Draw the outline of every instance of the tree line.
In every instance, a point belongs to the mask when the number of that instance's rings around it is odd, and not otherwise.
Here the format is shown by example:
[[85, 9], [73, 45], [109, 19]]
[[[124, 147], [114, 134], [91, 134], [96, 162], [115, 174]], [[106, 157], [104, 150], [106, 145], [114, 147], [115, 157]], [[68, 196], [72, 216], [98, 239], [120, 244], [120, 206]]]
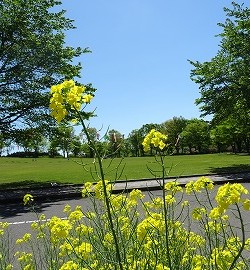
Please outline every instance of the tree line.
[[[126, 138], [122, 133], [114, 129], [110, 129], [101, 137], [100, 132], [95, 128], [88, 128], [91, 139], [97, 146], [100, 152], [105, 157], [125, 157], [129, 156], [136, 157], [146, 156], [142, 144], [144, 138], [152, 128], [158, 130], [167, 136], [167, 147], [163, 150], [167, 154], [195, 154], [227, 152], [239, 153], [242, 152], [249, 152], [250, 140], [249, 142], [250, 126], [242, 127], [233, 121], [227, 121], [215, 126], [210, 122], [195, 118], [189, 120], [182, 117], [175, 117], [160, 124], [146, 124], [138, 129], [132, 130]], [[72, 126], [68, 126], [64, 124], [60, 124], [59, 126], [55, 127], [48, 137], [44, 136], [38, 129], [27, 129], [20, 132], [19, 130], [13, 138], [5, 138], [0, 135], [0, 154], [5, 152], [7, 156], [13, 143], [24, 150], [23, 156], [38, 156], [41, 152], [51, 157], [55, 157], [60, 155], [67, 158], [71, 156], [78, 157], [94, 157], [94, 153], [92, 152], [87, 139], [83, 133], [77, 134]], [[147, 155], [154, 155], [153, 149]], [[15, 153], [11, 156], [17, 156], [21, 154]]]

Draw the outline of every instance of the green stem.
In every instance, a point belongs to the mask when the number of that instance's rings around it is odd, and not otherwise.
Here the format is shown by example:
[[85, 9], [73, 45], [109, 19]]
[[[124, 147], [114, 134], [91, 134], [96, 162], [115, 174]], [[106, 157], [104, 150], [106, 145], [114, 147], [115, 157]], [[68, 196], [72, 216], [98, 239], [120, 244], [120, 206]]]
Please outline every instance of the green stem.
[[169, 240], [168, 226], [167, 211], [167, 206], [165, 196], [166, 196], [165, 185], [165, 168], [164, 159], [160, 153], [160, 157], [162, 169], [162, 175], [163, 185], [162, 189], [163, 191], [163, 204], [164, 210], [163, 208], [164, 213], [165, 231], [165, 237], [167, 252], [167, 256], [169, 264], [169, 269], [171, 270], [173, 269], [172, 266], [170, 253]]
[[241, 255], [244, 249], [245, 245], [245, 230], [243, 221], [242, 217], [238, 204], [236, 203], [237, 210], [239, 215], [240, 222], [242, 234], [242, 244], [240, 250], [239, 250], [237, 255], [235, 256], [233, 261], [231, 265], [230, 266], [229, 270], [233, 270], [235, 265], [237, 261]]
[[104, 197], [104, 199], [107, 210], [108, 219], [115, 245], [116, 252], [116, 256], [118, 261], [120, 270], [123, 270], [122, 262], [120, 252], [117, 236], [115, 231], [114, 224], [112, 219], [111, 208], [108, 192], [106, 186], [105, 179], [105, 175], [102, 164], [102, 160], [100, 155], [98, 151], [95, 146], [90, 137], [86, 126], [79, 112], [77, 111], [79, 117], [85, 134], [86, 134], [87, 139], [90, 146], [93, 150], [97, 159], [100, 172], [101, 179], [103, 187]]

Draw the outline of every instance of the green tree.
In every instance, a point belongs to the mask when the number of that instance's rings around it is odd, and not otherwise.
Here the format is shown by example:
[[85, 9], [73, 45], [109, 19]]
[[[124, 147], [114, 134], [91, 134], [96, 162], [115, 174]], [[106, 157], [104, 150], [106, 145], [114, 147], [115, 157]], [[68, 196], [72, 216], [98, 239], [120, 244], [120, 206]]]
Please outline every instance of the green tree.
[[13, 139], [15, 143], [19, 146], [23, 147], [25, 152], [30, 152], [34, 151], [36, 156], [38, 156], [38, 152], [45, 146], [45, 138], [42, 132], [39, 128], [34, 128], [30, 127], [25, 129], [19, 130], [15, 130], [15, 133], [13, 133]]
[[250, 110], [244, 109], [244, 107], [240, 107], [242, 108], [237, 108], [238, 113], [237, 114], [233, 114], [226, 119], [223, 123], [226, 123], [230, 128], [230, 134], [232, 138], [232, 143], [231, 143], [233, 150], [233, 152], [241, 152], [244, 150], [248, 152], [249, 152], [250, 129]]
[[238, 102], [245, 104], [249, 110], [250, 108], [250, 24], [250, 9], [234, 2], [232, 2], [232, 9], [224, 8], [227, 18], [224, 23], [219, 23], [223, 30], [221, 34], [219, 35], [221, 39], [219, 49], [216, 56], [213, 57], [210, 61], [202, 63], [198, 61], [189, 61], [194, 67], [191, 72], [191, 79], [199, 85], [201, 97], [196, 100], [196, 104], [199, 105], [203, 115], [207, 115], [212, 114], [214, 117], [213, 121], [218, 123], [234, 113], [237, 113], [235, 104]]
[[210, 133], [213, 142], [217, 145], [218, 151], [223, 151], [223, 147], [224, 148], [231, 145], [233, 152], [240, 152], [244, 151], [249, 152], [250, 148], [250, 111], [246, 104], [242, 102], [238, 101], [232, 108], [232, 114], [218, 124], [214, 125]]
[[110, 129], [112, 130], [109, 130], [107, 136], [108, 134], [109, 146], [109, 155], [112, 156], [120, 157], [123, 150], [124, 136], [118, 131], [114, 129]]
[[168, 120], [161, 124], [162, 129], [161, 127], [163, 133], [168, 135], [168, 143], [169, 143], [171, 148], [175, 149], [175, 151], [178, 155], [179, 154], [181, 145], [180, 135], [186, 126], [188, 121], [184, 118], [180, 116], [181, 117], [173, 117], [172, 119]]
[[132, 156], [139, 157], [140, 155], [140, 151], [141, 147], [142, 139], [138, 130], [139, 129], [135, 129], [130, 132], [127, 139], [126, 140], [128, 144], [128, 147]]
[[5, 147], [5, 142], [3, 134], [0, 132], [0, 156], [1, 156]]
[[5, 134], [0, 132], [0, 157], [5, 151], [7, 155], [9, 155], [11, 150], [15, 149], [14, 148], [13, 143], [13, 138], [12, 138], [8, 136], [10, 134]]
[[[92, 158], [94, 157], [94, 152], [92, 148], [91, 149], [90, 144], [87, 139], [87, 138], [83, 131], [80, 135], [80, 136], [83, 141], [84, 147], [84, 153], [88, 156]], [[87, 128], [90, 140], [95, 144], [98, 144], [99, 138], [99, 134], [96, 128], [89, 127]]]
[[83, 148], [82, 145], [81, 141], [80, 136], [73, 136], [72, 140], [70, 144], [70, 148], [72, 153], [73, 153], [74, 157], [80, 156], [82, 153]]
[[226, 123], [227, 122], [222, 122], [221, 124], [217, 125], [213, 128], [210, 130], [210, 134], [211, 142], [212, 144], [216, 145], [217, 149], [218, 152], [222, 152], [226, 151], [227, 147], [230, 147], [228, 146], [232, 145], [232, 140], [233, 140], [231, 132], [231, 126]]
[[191, 119], [180, 135], [181, 140], [182, 140], [184, 145], [185, 145], [189, 148], [189, 152], [192, 153], [194, 148], [195, 153], [196, 151], [200, 152], [198, 153], [207, 152], [210, 144], [209, 126], [208, 123], [203, 120], [197, 119]]
[[59, 151], [59, 149], [57, 141], [55, 138], [51, 138], [50, 140], [49, 147], [48, 151], [49, 157], [53, 158], [58, 155], [60, 155], [58, 151]]
[[65, 46], [65, 32], [74, 28], [73, 21], [64, 16], [65, 10], [54, 12], [59, 9], [61, 2], [56, 0], [0, 0], [0, 67], [0, 131], [5, 131], [16, 127], [20, 128], [27, 123], [39, 124], [48, 122], [51, 119], [48, 114], [49, 98], [49, 87], [64, 79], [80, 77], [81, 63], [73, 64], [73, 59], [88, 51], [87, 49], [75, 48], [69, 46]]
[[53, 157], [52, 152], [56, 154], [57, 150], [61, 150], [63, 153], [64, 158], [68, 158], [71, 150], [72, 148], [72, 143], [74, 140], [75, 139], [74, 130], [72, 126], [68, 126], [65, 124], [62, 123], [56, 127], [53, 131], [53, 135], [50, 141], [51, 142], [50, 149], [50, 153]]

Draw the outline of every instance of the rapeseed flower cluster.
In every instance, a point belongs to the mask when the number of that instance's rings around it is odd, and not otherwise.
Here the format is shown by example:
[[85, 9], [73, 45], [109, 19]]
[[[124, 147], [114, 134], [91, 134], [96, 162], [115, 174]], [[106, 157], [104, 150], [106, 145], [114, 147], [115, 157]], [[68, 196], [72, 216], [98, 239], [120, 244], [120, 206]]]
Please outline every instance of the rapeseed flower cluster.
[[30, 194], [26, 194], [23, 198], [24, 205], [26, 205], [34, 201], [34, 199], [32, 195]]
[[103, 199], [104, 197], [104, 185], [105, 183], [105, 187], [108, 194], [110, 194], [112, 190], [112, 184], [107, 180], [103, 180], [105, 181], [100, 181], [94, 185], [92, 182], [86, 182], [82, 190], [82, 196], [84, 197], [91, 196], [92, 193], [94, 193], [94, 196], [99, 199]]
[[144, 151], [147, 152], [152, 148], [150, 147], [154, 147], [159, 149], [162, 150], [167, 146], [166, 142], [167, 138], [167, 136], [158, 131], [157, 131], [154, 129], [152, 129], [145, 137], [142, 144], [143, 146]]
[[222, 212], [227, 210], [231, 205], [243, 202], [244, 208], [248, 210], [247, 204], [248, 206], [249, 199], [244, 200], [242, 196], [248, 194], [248, 190], [241, 184], [237, 183], [232, 183], [234, 184], [227, 183], [219, 188], [216, 196], [215, 199], [218, 205], [218, 209]]
[[89, 104], [93, 97], [91, 94], [87, 94], [85, 93], [86, 89], [84, 86], [80, 85], [76, 85], [74, 81], [72, 80], [67, 80], [62, 83], [57, 85], [53, 85], [51, 88], [51, 95], [50, 104], [51, 114], [57, 121], [59, 124], [70, 112], [74, 112], [82, 110], [81, 109], [83, 104]]
[[203, 176], [196, 181], [190, 181], [190, 182], [186, 184], [186, 193], [189, 194], [193, 192], [200, 192], [205, 189], [206, 189], [210, 190], [214, 188], [213, 181], [207, 177]]
[[[250, 265], [249, 255], [250, 249], [250, 238], [245, 240], [239, 237], [230, 224], [230, 216], [223, 214], [215, 218], [214, 213], [218, 207], [229, 210], [229, 205], [243, 203], [248, 199], [241, 196], [247, 195], [247, 191], [242, 184], [225, 184], [218, 189], [214, 206], [209, 205], [196, 207], [192, 207], [192, 203], [185, 200], [179, 200], [176, 196], [189, 196], [196, 193], [200, 194], [204, 188], [208, 190], [213, 189], [213, 183], [210, 179], [202, 177], [197, 180], [182, 187], [177, 181], [167, 182], [164, 187], [166, 191], [165, 198], [167, 213], [164, 209], [164, 200], [162, 196], [155, 197], [148, 201], [140, 190], [133, 190], [127, 194], [108, 194], [111, 208], [111, 217], [115, 224], [114, 228], [121, 254], [121, 268], [117, 267], [118, 263], [115, 251], [115, 241], [108, 217], [106, 206], [100, 183], [95, 184], [86, 184], [83, 194], [99, 201], [94, 206], [95, 211], [88, 211], [84, 212], [79, 205], [74, 210], [67, 204], [64, 209], [65, 218], [52, 217], [49, 221], [43, 214], [32, 226], [34, 233], [25, 235], [16, 242], [20, 245], [31, 245], [32, 237], [36, 236], [36, 245], [41, 245], [45, 240], [49, 254], [40, 258], [47, 269], [90, 269], [97, 270], [133, 269], [137, 270], [148, 269], [173, 269], [206, 270], [212, 269], [221, 270], [246, 270]], [[16, 255], [23, 269], [35, 269], [35, 262], [39, 261], [36, 254], [18, 252]], [[193, 221], [200, 229], [195, 232], [191, 230]], [[110, 191], [113, 189], [107, 180], [105, 183]], [[242, 251], [247, 255], [243, 258]], [[240, 224], [243, 220], [238, 220]], [[43, 237], [39, 236], [43, 233]]]

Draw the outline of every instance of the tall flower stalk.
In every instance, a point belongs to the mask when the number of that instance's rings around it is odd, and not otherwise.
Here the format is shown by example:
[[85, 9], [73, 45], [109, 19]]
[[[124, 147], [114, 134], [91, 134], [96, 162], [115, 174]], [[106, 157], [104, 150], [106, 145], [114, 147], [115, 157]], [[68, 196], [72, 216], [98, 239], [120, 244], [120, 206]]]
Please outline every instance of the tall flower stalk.
[[168, 206], [166, 202], [166, 200], [165, 179], [167, 175], [166, 170], [164, 159], [164, 155], [162, 154], [162, 150], [164, 150], [167, 146], [166, 142], [167, 138], [167, 136], [158, 131], [154, 129], [152, 129], [145, 137], [142, 144], [145, 152], [147, 152], [153, 148], [157, 151], [160, 158], [159, 164], [161, 168], [162, 185], [163, 197], [163, 212], [165, 228], [165, 241], [167, 254], [167, 258], [169, 263], [169, 269], [171, 270], [173, 269], [171, 261], [172, 261], [170, 253], [169, 232], [168, 223], [169, 225], [168, 216], [168, 209], [167, 211]]
[[120, 270], [123, 270], [122, 262], [117, 237], [111, 212], [111, 206], [109, 198], [109, 193], [106, 186], [106, 182], [105, 175], [102, 163], [102, 159], [99, 152], [96, 147], [95, 143], [91, 139], [90, 135], [84, 121], [93, 115], [93, 113], [86, 113], [82, 108], [83, 104], [89, 104], [93, 97], [91, 94], [85, 93], [85, 87], [75, 85], [74, 81], [70, 80], [69, 81], [65, 81], [61, 84], [57, 85], [51, 87], [51, 94], [50, 107], [52, 111], [52, 114], [59, 123], [66, 117], [68, 116], [68, 120], [72, 120], [80, 123], [87, 138], [89, 146], [93, 151], [98, 163], [100, 176], [103, 188], [103, 192], [105, 204], [107, 211], [108, 219], [114, 241], [115, 246], [116, 250], [116, 256]]

